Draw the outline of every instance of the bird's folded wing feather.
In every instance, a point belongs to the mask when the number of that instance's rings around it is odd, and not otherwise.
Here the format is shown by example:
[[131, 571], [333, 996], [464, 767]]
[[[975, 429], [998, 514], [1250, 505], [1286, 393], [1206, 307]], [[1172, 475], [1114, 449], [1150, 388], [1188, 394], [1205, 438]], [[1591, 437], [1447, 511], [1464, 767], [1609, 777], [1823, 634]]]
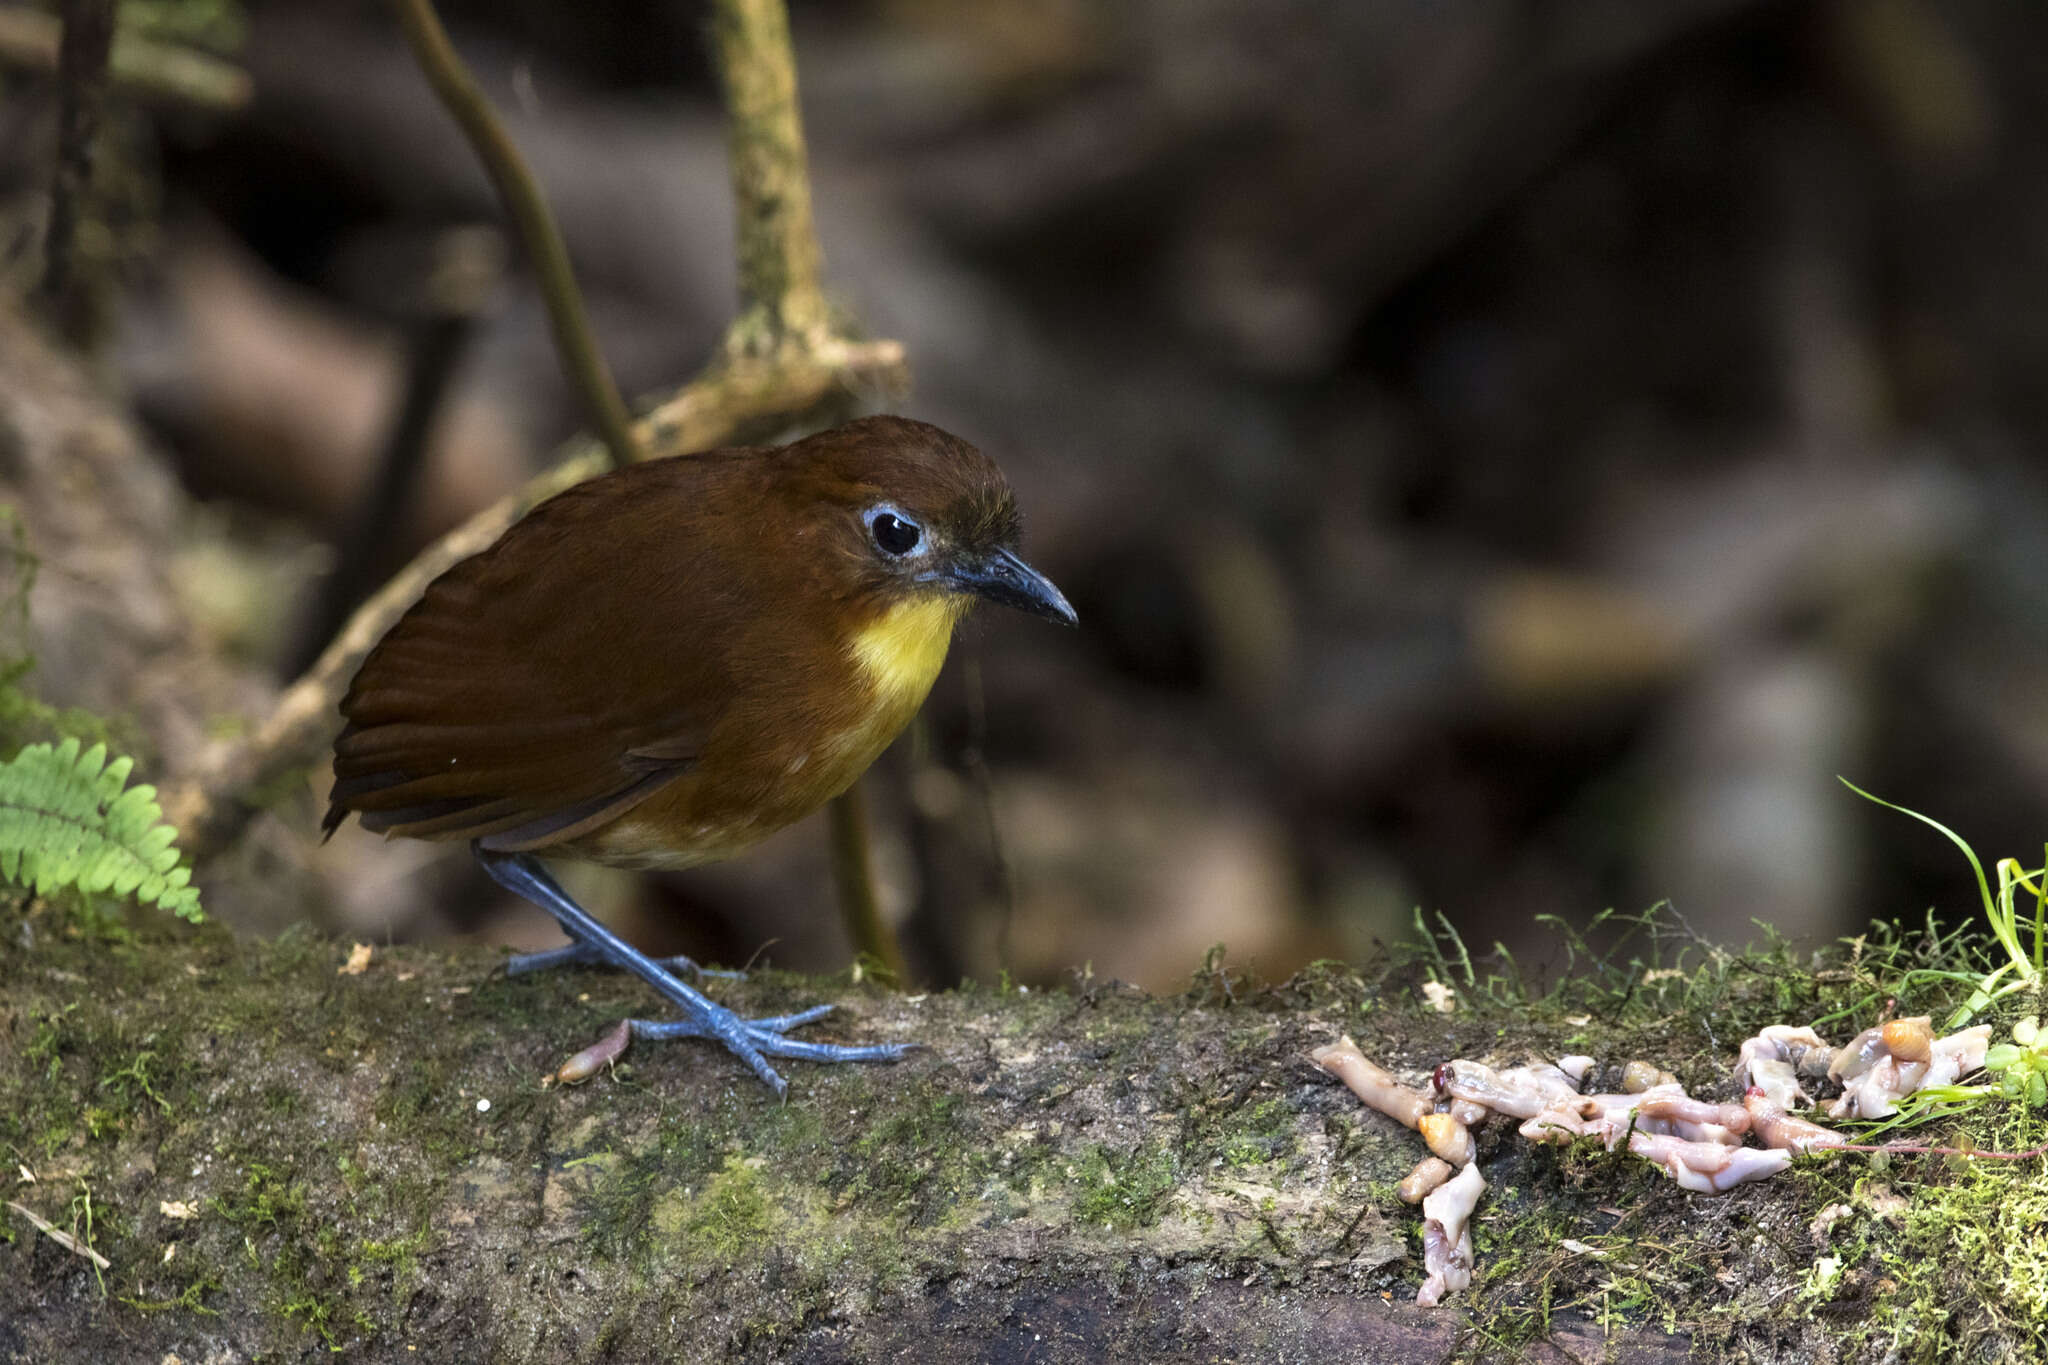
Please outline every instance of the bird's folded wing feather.
[[353, 810], [372, 831], [432, 839], [476, 839], [512, 851], [563, 842], [614, 819], [692, 767], [729, 697], [715, 630], [694, 630], [687, 606], [702, 599], [665, 589], [623, 590], [621, 575], [648, 574], [649, 555], [670, 577], [715, 566], [691, 563], [626, 501], [580, 497], [573, 489], [513, 528], [495, 547], [448, 570], [368, 656], [341, 707], [349, 723], [336, 743], [336, 781], [323, 825], [330, 833]]

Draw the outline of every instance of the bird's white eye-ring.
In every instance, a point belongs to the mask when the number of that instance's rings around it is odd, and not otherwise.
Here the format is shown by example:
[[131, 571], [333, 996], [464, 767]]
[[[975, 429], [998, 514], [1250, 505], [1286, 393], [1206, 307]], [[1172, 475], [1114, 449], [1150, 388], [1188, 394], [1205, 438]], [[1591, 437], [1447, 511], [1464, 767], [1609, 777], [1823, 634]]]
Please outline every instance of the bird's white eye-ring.
[[883, 503], [869, 509], [863, 519], [873, 542], [878, 549], [891, 558], [911, 558], [923, 553], [926, 547], [924, 532], [919, 523], [892, 504]]

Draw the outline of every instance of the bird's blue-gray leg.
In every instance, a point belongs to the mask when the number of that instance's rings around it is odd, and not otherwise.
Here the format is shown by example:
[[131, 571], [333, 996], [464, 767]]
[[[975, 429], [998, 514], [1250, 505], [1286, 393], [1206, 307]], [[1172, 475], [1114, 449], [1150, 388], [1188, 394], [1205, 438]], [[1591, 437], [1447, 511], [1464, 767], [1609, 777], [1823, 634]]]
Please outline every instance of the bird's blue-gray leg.
[[[563, 966], [582, 965], [612, 965], [602, 952], [579, 939], [559, 948], [515, 955], [506, 960], [505, 970], [509, 977]], [[738, 980], [745, 980], [744, 971], [704, 968], [686, 955], [676, 955], [652, 960], [670, 973]]]
[[784, 1031], [813, 1021], [831, 1010], [827, 1005], [790, 1015], [748, 1020], [719, 1005], [642, 954], [578, 906], [531, 855], [491, 851], [472, 844], [473, 856], [494, 880], [550, 913], [570, 936], [601, 954], [604, 960], [639, 976], [687, 1016], [677, 1021], [632, 1021], [633, 1035], [650, 1040], [694, 1036], [718, 1040], [743, 1061], [780, 1096], [786, 1092], [786, 1083], [766, 1060], [769, 1056], [826, 1062], [894, 1060], [912, 1045], [894, 1044], [847, 1046], [804, 1042], [784, 1037]]

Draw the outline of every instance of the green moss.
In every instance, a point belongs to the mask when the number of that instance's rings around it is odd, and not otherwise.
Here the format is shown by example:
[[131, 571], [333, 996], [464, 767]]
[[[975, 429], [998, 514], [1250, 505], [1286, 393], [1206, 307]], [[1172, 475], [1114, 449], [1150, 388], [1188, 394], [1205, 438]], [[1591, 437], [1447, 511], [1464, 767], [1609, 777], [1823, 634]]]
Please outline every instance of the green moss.
[[[423, 1216], [415, 1229], [406, 1236], [389, 1239], [364, 1238], [357, 1241], [354, 1254], [361, 1261], [389, 1267], [398, 1281], [409, 1283], [416, 1273], [418, 1256], [430, 1241], [430, 1229]], [[362, 1278], [360, 1267], [351, 1267], [352, 1280], [359, 1285]]]
[[242, 1188], [236, 1195], [210, 1200], [212, 1210], [231, 1223], [247, 1228], [259, 1227], [296, 1229], [306, 1213], [306, 1194], [304, 1184], [258, 1161], [245, 1162]]
[[1176, 1185], [1176, 1165], [1171, 1151], [1163, 1147], [1144, 1147], [1122, 1154], [1097, 1144], [1088, 1149], [1074, 1179], [1078, 1190], [1072, 1204], [1075, 1221], [1117, 1231], [1148, 1227], [1158, 1221]]
[[45, 1081], [54, 1082], [58, 1080], [61, 1070], [60, 1052], [63, 1018], [78, 1008], [78, 1002], [74, 1001], [37, 1020], [35, 1033], [24, 1053], [24, 1059], [32, 1069], [41, 1069]]
[[[2040, 1234], [2048, 1224], [2048, 1192], [2025, 1164], [1985, 1161], [1927, 1163], [1910, 1186], [1856, 1165], [1812, 1173], [1810, 1182], [1834, 1210], [1826, 1249], [1798, 1279], [1802, 1308], [1872, 1357], [1891, 1352], [1904, 1361], [1992, 1358], [2039, 1358], [2048, 1353], [2048, 1261], [2044, 1261]], [[2036, 1121], [2015, 1129], [2006, 1140], [2040, 1139], [2044, 1127]], [[1972, 1292], [1958, 1293], [1958, 1273], [1966, 1271]], [[1874, 1298], [1885, 1303], [1882, 1315], [1867, 1311]]]
[[403, 1132], [449, 1168], [459, 1167], [476, 1154], [474, 1115], [466, 1112], [456, 1093], [460, 1086], [460, 1072], [438, 1055], [413, 1058], [410, 1065], [394, 1069], [374, 1108], [377, 1119]]
[[180, 1312], [196, 1313], [207, 1316], [218, 1316], [217, 1311], [207, 1306], [204, 1301], [205, 1296], [220, 1289], [221, 1283], [217, 1276], [205, 1275], [189, 1283], [174, 1297], [157, 1300], [148, 1300], [130, 1295], [120, 1296], [118, 1302], [141, 1313]]
[[109, 1091], [132, 1104], [142, 1099], [152, 1102], [167, 1116], [172, 1112], [172, 1106], [153, 1085], [150, 1072], [157, 1053], [152, 1049], [145, 1049], [134, 1056], [127, 1065], [102, 1077], [99, 1084], [102, 1091]]
[[918, 1094], [905, 1108], [865, 1128], [852, 1145], [844, 1186], [850, 1195], [882, 1211], [904, 1214], [914, 1223], [923, 1223], [954, 1207], [961, 1192], [984, 1177], [989, 1167], [989, 1152], [964, 1096], [942, 1092]]
[[731, 1156], [688, 1206], [679, 1226], [690, 1258], [726, 1268], [757, 1256], [767, 1238], [770, 1226], [770, 1207], [761, 1172], [766, 1163], [762, 1158]]
[[1242, 1167], [1269, 1163], [1285, 1159], [1296, 1149], [1298, 1115], [1295, 1105], [1277, 1097], [1239, 1110], [1232, 1116], [1220, 1145], [1220, 1157], [1228, 1167]]
[[285, 1319], [319, 1335], [325, 1345], [332, 1351], [340, 1351], [343, 1347], [334, 1334], [341, 1315], [324, 1297], [307, 1292], [291, 1296], [279, 1305], [279, 1311]]

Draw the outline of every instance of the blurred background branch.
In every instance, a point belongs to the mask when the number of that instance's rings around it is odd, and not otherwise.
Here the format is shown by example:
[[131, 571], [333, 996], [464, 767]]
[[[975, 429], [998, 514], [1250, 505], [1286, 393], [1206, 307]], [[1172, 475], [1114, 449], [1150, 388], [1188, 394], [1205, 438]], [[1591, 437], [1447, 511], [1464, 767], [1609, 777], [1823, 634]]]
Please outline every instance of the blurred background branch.
[[44, 242], [44, 270], [39, 299], [61, 333], [80, 346], [89, 342], [94, 331], [96, 280], [80, 256], [81, 223], [92, 211], [94, 173], [116, 12], [115, 0], [65, 0], [57, 67], [58, 89], [57, 143]]
[[[193, 49], [121, 32], [117, 27], [111, 42], [110, 67], [113, 84], [124, 95], [172, 101], [210, 110], [230, 111], [247, 104], [252, 92], [248, 75], [233, 64]], [[56, 16], [24, 8], [0, 8], [0, 65], [54, 73], [59, 65], [63, 21]]]

